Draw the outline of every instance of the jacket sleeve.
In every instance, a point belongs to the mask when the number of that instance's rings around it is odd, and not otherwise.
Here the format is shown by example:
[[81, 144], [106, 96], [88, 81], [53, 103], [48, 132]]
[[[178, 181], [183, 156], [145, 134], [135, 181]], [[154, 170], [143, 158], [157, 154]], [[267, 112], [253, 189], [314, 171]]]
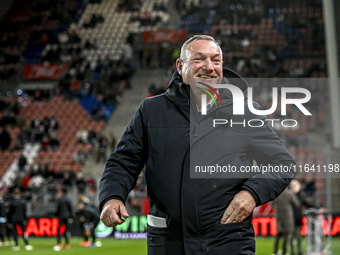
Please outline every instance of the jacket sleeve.
[[[254, 119], [261, 119], [264, 124], [262, 127], [248, 127], [248, 137], [249, 143], [248, 152], [251, 158], [255, 160], [261, 171], [255, 175], [244, 183], [243, 188], [249, 191], [254, 195], [257, 205], [258, 206], [273, 200], [287, 187], [294, 176], [295, 166], [295, 161], [271, 126], [272, 123], [268, 121], [265, 116], [255, 116]], [[255, 103], [254, 106], [260, 110], [260, 106]], [[275, 172], [271, 170], [276, 169]]]
[[104, 204], [104, 203], [110, 199], [115, 198], [125, 202], [130, 191], [135, 187], [138, 176], [143, 168], [147, 158], [147, 140], [142, 111], [143, 109], [143, 102], [137, 111], [118, 144], [115, 151], [112, 153], [107, 161], [99, 186], [99, 194], [100, 212]]

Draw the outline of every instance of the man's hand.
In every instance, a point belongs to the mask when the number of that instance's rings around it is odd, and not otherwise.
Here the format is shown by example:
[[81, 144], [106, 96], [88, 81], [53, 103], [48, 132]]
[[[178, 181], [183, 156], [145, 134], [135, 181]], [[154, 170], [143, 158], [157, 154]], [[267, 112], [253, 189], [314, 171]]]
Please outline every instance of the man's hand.
[[121, 217], [128, 218], [129, 216], [125, 206], [124, 205], [121, 201], [116, 199], [113, 199], [108, 201], [104, 204], [102, 212], [100, 218], [103, 223], [108, 227], [114, 227], [121, 224], [125, 222], [125, 220]]
[[221, 224], [240, 222], [244, 221], [248, 216], [252, 213], [256, 206], [256, 202], [253, 196], [250, 192], [245, 190], [241, 190], [240, 192], [236, 194], [224, 213], [224, 214], [221, 220]]

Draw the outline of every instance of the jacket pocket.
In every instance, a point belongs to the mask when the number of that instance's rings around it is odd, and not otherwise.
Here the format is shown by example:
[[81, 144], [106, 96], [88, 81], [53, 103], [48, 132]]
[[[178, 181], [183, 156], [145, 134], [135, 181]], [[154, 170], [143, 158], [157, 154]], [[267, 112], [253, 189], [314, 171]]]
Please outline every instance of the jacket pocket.
[[247, 221], [246, 222], [228, 223], [226, 224], [216, 223], [216, 227], [217, 231], [223, 233], [223, 232], [228, 235], [230, 235], [230, 238], [235, 239], [239, 239], [251, 237], [254, 237], [254, 232], [252, 224]]
[[166, 241], [169, 233], [168, 228], [161, 228], [153, 227], [147, 224], [147, 237], [148, 255], [165, 255], [166, 253]]
[[216, 222], [213, 226], [206, 239], [208, 240], [206, 252], [201, 255], [222, 255], [226, 254], [249, 255], [255, 255], [255, 246], [254, 233], [253, 228], [251, 222], [246, 222], [224, 224], [221, 224]]

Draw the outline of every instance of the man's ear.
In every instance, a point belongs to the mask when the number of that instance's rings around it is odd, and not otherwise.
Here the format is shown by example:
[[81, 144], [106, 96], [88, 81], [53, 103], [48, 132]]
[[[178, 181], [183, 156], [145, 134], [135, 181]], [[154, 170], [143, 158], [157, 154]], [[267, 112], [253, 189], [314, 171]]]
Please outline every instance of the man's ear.
[[183, 61], [181, 59], [177, 59], [176, 62], [176, 67], [179, 74], [182, 75], [182, 73]]

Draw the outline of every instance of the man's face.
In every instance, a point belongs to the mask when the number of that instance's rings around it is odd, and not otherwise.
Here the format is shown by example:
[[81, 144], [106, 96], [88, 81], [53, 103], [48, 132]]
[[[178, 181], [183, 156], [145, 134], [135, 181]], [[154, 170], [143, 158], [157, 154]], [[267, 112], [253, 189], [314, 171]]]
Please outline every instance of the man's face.
[[214, 81], [219, 83], [222, 79], [223, 75], [223, 70], [222, 65], [223, 63], [221, 53], [218, 46], [212, 41], [208, 40], [193, 40], [187, 47], [184, 60], [177, 60], [176, 63], [177, 70], [182, 77], [184, 82], [185, 83], [190, 85], [190, 80], [191, 82], [193, 78], [195, 81], [199, 80], [202, 82], [211, 83], [214, 79]]
[[300, 185], [297, 183], [292, 183], [292, 190], [295, 194], [299, 193], [300, 189]]

